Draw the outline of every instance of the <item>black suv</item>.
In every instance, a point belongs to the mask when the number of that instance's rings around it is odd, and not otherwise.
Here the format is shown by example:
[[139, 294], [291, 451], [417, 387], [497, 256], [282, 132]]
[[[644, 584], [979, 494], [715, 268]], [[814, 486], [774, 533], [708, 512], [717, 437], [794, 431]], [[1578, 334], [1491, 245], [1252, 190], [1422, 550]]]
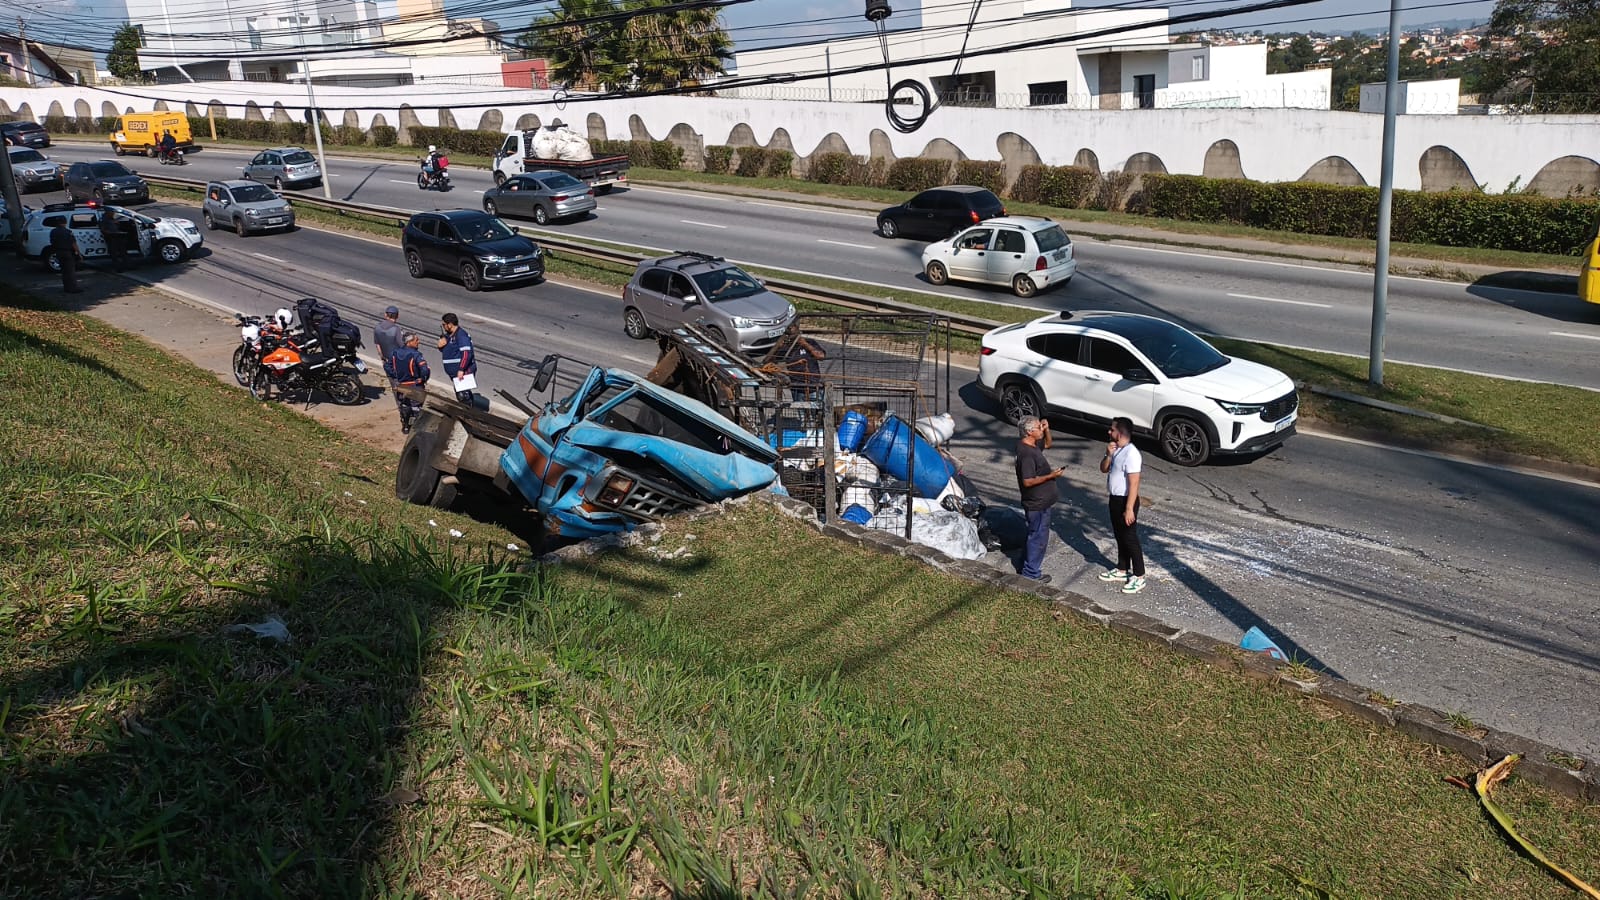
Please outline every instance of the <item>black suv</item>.
[[408, 273], [415, 279], [433, 273], [458, 278], [468, 291], [479, 291], [486, 285], [528, 282], [542, 278], [544, 271], [543, 255], [539, 245], [494, 217], [476, 210], [451, 210], [419, 213], [411, 217], [403, 231], [402, 242]]
[[40, 125], [34, 122], [23, 121], [0, 123], [0, 142], [6, 141], [37, 149], [51, 146], [51, 140], [46, 130]]
[[878, 232], [885, 238], [914, 237], [932, 240], [947, 238], [959, 231], [988, 219], [1006, 215], [1006, 210], [998, 197], [988, 189], [967, 185], [953, 185], [925, 190], [903, 204], [883, 210], [877, 217]]
[[112, 160], [101, 160], [90, 162], [75, 162], [68, 168], [65, 179], [65, 187], [69, 197], [75, 200], [94, 200], [102, 204], [114, 203], [118, 204], [149, 199], [148, 184], [136, 173], [119, 162]]

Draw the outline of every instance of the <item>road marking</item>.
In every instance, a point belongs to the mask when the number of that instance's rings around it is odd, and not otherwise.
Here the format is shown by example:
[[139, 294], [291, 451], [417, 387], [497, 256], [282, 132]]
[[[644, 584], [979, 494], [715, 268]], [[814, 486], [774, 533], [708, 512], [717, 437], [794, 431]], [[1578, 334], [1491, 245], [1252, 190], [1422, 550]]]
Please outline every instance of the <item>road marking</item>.
[[648, 188], [630, 185], [628, 190], [646, 193], [656, 193], [680, 196], [690, 195], [712, 200], [726, 201], [741, 206], [759, 206], [796, 211], [807, 211], [852, 218], [874, 220], [876, 215], [849, 212], [816, 204], [798, 202], [786, 204], [751, 200], [736, 196], [719, 194], [715, 192], [664, 188]]
[[717, 229], [725, 229], [729, 226], [702, 222], [691, 220], [680, 220], [681, 223]]
[[1589, 335], [1565, 332], [1553, 331], [1549, 335], [1588, 340], [1600, 341], [1600, 336], [1594, 335]]
[[823, 239], [817, 239], [817, 242], [827, 244], [875, 251], [882, 248], [877, 246], [860, 244]]
[[1319, 308], [1332, 308], [1330, 304], [1300, 301], [1236, 293], [1227, 293], [1228, 297], [1243, 299]]
[[382, 289], [376, 286], [359, 280], [348, 278], [341, 279], [346, 283], [375, 291], [381, 291]]
[[392, 179], [387, 179], [390, 183], [409, 184], [414, 184], [416, 183], [415, 179], [408, 180]]
[[486, 192], [483, 190], [475, 190], [474, 193], [479, 194], [483, 194]]
[[251, 252], [251, 255], [261, 259], [281, 264], [286, 264], [286, 260], [282, 259], [258, 252]]
[[470, 318], [503, 327], [513, 329], [518, 328], [515, 324], [474, 313], [468, 312], [463, 314]]

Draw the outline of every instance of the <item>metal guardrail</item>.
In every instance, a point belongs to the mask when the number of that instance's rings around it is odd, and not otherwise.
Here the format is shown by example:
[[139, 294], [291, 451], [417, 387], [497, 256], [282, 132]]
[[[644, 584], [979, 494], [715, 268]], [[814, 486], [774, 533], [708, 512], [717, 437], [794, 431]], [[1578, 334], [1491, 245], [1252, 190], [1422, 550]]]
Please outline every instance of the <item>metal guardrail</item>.
[[[763, 282], [790, 299], [805, 300], [845, 309], [871, 313], [892, 313], [912, 315], [934, 315], [949, 321], [952, 332], [970, 336], [979, 336], [1005, 323], [897, 301], [864, 296], [781, 278], [764, 277]], [[392, 221], [401, 227], [409, 220], [414, 211], [389, 207], [289, 194], [289, 202], [338, 213]], [[540, 234], [537, 241], [546, 249], [599, 261], [633, 266], [649, 257], [566, 238]], [[203, 192], [207, 182], [158, 174], [145, 174], [144, 178], [151, 182]]]

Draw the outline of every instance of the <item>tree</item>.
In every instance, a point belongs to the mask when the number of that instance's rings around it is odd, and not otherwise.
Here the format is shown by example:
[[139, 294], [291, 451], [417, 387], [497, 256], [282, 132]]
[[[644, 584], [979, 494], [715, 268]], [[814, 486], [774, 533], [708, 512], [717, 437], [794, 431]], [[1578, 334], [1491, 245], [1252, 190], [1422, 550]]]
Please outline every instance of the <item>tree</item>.
[[557, 10], [536, 20], [515, 42], [531, 55], [546, 59], [553, 81], [582, 89], [654, 90], [692, 85], [710, 75], [724, 73], [724, 62], [731, 57], [732, 45], [716, 9], [679, 9], [673, 0], [559, 0]]
[[138, 51], [142, 45], [142, 37], [138, 29], [126, 21], [113, 35], [112, 44], [106, 58], [108, 72], [115, 77], [126, 80], [134, 80], [140, 78], [143, 73], [138, 56]]
[[1305, 33], [1294, 36], [1285, 47], [1269, 51], [1268, 70], [1269, 74], [1277, 74], [1303, 71], [1318, 60], [1318, 55], [1310, 38]]
[[1502, 95], [1496, 99], [1526, 101], [1542, 112], [1592, 111], [1596, 74], [1600, 72], [1600, 0], [1499, 0], [1491, 17], [1488, 35], [1494, 45], [1486, 61], [1482, 87], [1488, 93]]

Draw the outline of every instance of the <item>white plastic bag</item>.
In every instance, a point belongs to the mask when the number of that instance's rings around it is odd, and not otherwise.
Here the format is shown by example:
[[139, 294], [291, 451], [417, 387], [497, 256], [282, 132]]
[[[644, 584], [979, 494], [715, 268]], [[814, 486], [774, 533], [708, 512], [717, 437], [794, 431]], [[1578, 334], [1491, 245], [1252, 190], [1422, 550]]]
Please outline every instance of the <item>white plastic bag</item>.
[[[912, 520], [912, 540], [958, 559], [982, 559], [987, 552], [979, 536], [977, 523], [958, 513], [938, 508], [923, 509], [928, 501], [918, 498], [913, 505], [916, 510]], [[895, 534], [904, 534], [904, 513], [898, 508], [880, 512], [870, 520], [868, 527], [883, 529]]]

